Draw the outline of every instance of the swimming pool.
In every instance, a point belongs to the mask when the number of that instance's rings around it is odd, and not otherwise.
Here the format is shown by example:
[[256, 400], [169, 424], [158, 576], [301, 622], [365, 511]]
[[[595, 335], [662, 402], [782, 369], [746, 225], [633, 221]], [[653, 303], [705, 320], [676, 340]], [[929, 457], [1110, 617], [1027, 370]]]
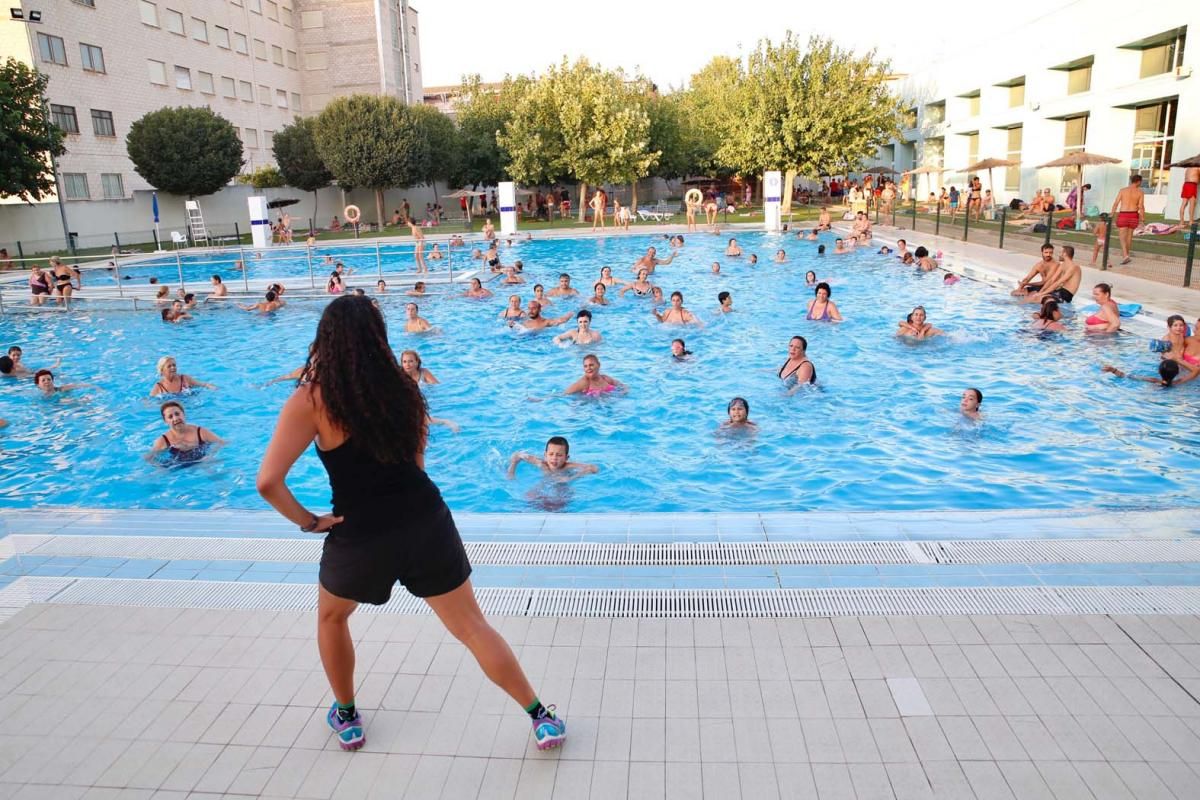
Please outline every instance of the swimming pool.
[[[939, 273], [919, 274], [873, 252], [817, 257], [815, 243], [757, 233], [737, 236], [745, 251], [760, 256], [757, 268], [721, 255], [727, 238], [696, 235], [654, 278], [668, 292], [678, 288], [706, 326], [687, 330], [654, 322], [646, 300], [627, 297], [593, 310], [603, 343], [587, 348], [552, 344], [553, 331], [521, 335], [497, 321], [508, 292], [492, 283], [497, 296], [484, 302], [445, 296], [421, 300], [421, 313], [437, 327], [430, 335], [403, 333], [403, 295], [380, 297], [396, 351], [415, 348], [441, 383], [425, 390], [434, 415], [461, 424], [461, 433], [433, 428], [427, 467], [454, 509], [465, 511], [754, 511], [1055, 508], [1091, 506], [1131, 509], [1197, 504], [1192, 486], [1200, 464], [1200, 385], [1165, 391], [1099, 373], [1102, 361], [1149, 373], [1156, 359], [1138, 336], [1035, 335], [1006, 293], [972, 280], [944, 287]], [[0, 383], [0, 415], [11, 422], [0, 434], [0, 497], [7, 506], [64, 505], [158, 508], [261, 508], [253, 477], [289, 385], [262, 386], [301, 363], [324, 300], [298, 300], [272, 317], [223, 308], [201, 310], [189, 324], [163, 325], [155, 312], [89, 311], [0, 317], [0, 344], [21, 343], [30, 368], [64, 357], [56, 379], [98, 387], [49, 401], [37, 395], [30, 381]], [[551, 288], [564, 271], [586, 297], [603, 264], [628, 280], [633, 262], [651, 243], [670, 253], [659, 236], [524, 241], [503, 252], [505, 261], [524, 259], [529, 282], [517, 292], [527, 301], [537, 280]], [[165, 470], [142, 459], [164, 427], [149, 391], [157, 358], [177, 356], [181, 371], [219, 386], [184, 397], [189, 419], [229, 439], [229, 447], [195, 467]], [[600, 465], [600, 473], [565, 485], [544, 482], [527, 466], [510, 482], [504, 472], [513, 451], [540, 452], [549, 435], [567, 435], [573, 459]], [[821, 384], [789, 397], [776, 377], [791, 335], [805, 335]], [[561, 391], [579, 376], [585, 351], [602, 358], [602, 371], [629, 385], [629, 393], [594, 399], [562, 396]], [[838, 325], [804, 320], [807, 268], [829, 282], [846, 321]], [[292, 487], [315, 509], [329, 501], [324, 473], [311, 449], [292, 472]], [[892, 336], [898, 321], [918, 303], [947, 337], [909, 344]], [[753, 437], [717, 435], [730, 397], [745, 396], [760, 430]], [[984, 391], [984, 424], [965, 423], [957, 412], [959, 394], [969, 385]], [[669, 341], [681, 335], [695, 355], [685, 363], [672, 360]], [[732, 291], [735, 313], [716, 314], [718, 291]], [[555, 317], [580, 306], [558, 301], [546, 313]], [[372, 289], [375, 276], [369, 272], [348, 282]], [[787, 264], [769, 263], [779, 246], [787, 249]]]

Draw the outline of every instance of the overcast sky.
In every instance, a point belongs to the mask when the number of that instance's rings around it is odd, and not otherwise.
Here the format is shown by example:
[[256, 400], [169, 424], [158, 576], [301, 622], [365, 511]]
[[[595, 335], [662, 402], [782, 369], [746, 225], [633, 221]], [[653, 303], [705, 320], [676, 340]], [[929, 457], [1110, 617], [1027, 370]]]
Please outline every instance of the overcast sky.
[[[860, 52], [875, 47], [893, 62], [893, 71], [908, 73], [932, 58], [965, 46], [973, 46], [977, 57], [986, 51], [986, 42], [999, 31], [1013, 29], [1079, 0], [1053, 0], [1011, 7], [918, 0], [904, 4], [889, 0], [860, 0], [842, 5], [819, 5], [809, 11], [803, 3], [760, 0], [689, 0], [685, 3], [666, 0], [531, 2], [524, 0], [412, 0], [421, 22], [421, 67], [424, 86], [458, 84], [463, 74], [478, 72], [486, 82], [500, 80], [507, 73], [539, 72], [566, 54], [585, 56], [607, 67], [637, 68], [663, 88], [680, 85], [715, 55], [737, 55], [752, 50], [761, 37], [778, 41], [789, 28], [805, 40], [811, 33], [830, 37], [843, 46]], [[988, 24], [979, 21], [984, 12], [991, 18]]]

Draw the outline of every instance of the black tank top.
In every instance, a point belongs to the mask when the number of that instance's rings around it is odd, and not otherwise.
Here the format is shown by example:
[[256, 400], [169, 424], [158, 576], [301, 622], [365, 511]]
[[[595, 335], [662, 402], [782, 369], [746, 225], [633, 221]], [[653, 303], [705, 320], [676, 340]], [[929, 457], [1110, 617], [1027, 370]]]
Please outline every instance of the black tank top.
[[388, 464], [380, 463], [348, 439], [339, 446], [327, 451], [316, 448], [317, 453], [328, 473], [332, 495], [331, 501], [333, 514], [338, 516], [351, 515], [373, 518], [384, 516], [399, 521], [412, 518], [420, 519], [436, 511], [444, 505], [440, 492], [427, 474], [411, 460]]

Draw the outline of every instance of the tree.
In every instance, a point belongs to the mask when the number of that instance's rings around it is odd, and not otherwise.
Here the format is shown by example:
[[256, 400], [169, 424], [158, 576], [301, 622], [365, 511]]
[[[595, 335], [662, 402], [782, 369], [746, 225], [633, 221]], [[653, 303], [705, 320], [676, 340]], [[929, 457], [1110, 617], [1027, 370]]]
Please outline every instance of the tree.
[[64, 132], [49, 121], [43, 97], [49, 78], [10, 56], [0, 67], [0, 197], [18, 197], [24, 200], [39, 200], [55, 190], [55, 177], [50, 165], [50, 156], [64, 153]]
[[573, 65], [565, 59], [537, 79], [497, 141], [511, 153], [510, 171], [515, 179], [528, 183], [550, 183], [569, 176], [580, 182], [579, 220], [585, 219], [587, 184], [630, 183], [648, 174], [660, 154], [649, 149], [649, 117], [643, 106], [644, 82], [629, 80], [622, 71], [608, 71], [579, 58]]
[[300, 190], [312, 192], [314, 201], [313, 215], [314, 225], [318, 217], [318, 192], [332, 183], [333, 177], [318, 153], [315, 137], [316, 122], [314, 118], [299, 119], [276, 132], [273, 142], [273, 155], [287, 184]]
[[315, 139], [319, 155], [340, 184], [372, 189], [375, 193], [377, 220], [381, 228], [385, 221], [383, 200], [385, 189], [394, 186], [412, 186], [424, 180], [428, 157], [427, 144], [422, 137], [417, 116], [412, 109], [393, 97], [357, 94], [332, 100], [316, 119]]
[[252, 187], [259, 190], [271, 188], [279, 188], [287, 184], [279, 168], [273, 165], [263, 165], [249, 174], [238, 177], [238, 182]]
[[232, 123], [205, 107], [167, 107], [148, 113], [133, 123], [126, 139], [126, 149], [137, 173], [158, 190], [178, 195], [192, 197], [216, 193], [240, 172], [243, 162], [243, 146]]
[[437, 201], [436, 180], [447, 181], [458, 172], [459, 146], [458, 133], [453, 120], [440, 111], [430, 106], [418, 105], [411, 108], [416, 117], [419, 137], [424, 144], [424, 150], [418, 170], [422, 176], [422, 180], [433, 188], [435, 201]]
[[731, 175], [737, 170], [717, 158], [718, 150], [745, 121], [736, 116], [740, 113], [740, 94], [745, 76], [740, 61], [726, 56], [717, 56], [691, 77], [688, 89], [678, 100], [681, 115], [693, 144], [694, 161], [691, 166], [694, 171], [715, 175]]
[[533, 83], [532, 79], [526, 76], [506, 77], [498, 89], [494, 90], [484, 87], [478, 74], [463, 78], [460, 96], [455, 105], [459, 150], [455, 173], [451, 177], [455, 182], [472, 186], [495, 185], [506, 179], [511, 157], [507, 150], [499, 143], [497, 134], [505, 128]]

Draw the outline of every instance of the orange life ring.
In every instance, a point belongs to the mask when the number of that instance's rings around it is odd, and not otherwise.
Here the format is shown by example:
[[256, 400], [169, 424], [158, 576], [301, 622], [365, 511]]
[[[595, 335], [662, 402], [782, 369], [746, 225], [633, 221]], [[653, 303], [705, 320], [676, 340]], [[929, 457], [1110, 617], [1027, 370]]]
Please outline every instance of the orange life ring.
[[346, 205], [343, 211], [344, 218], [351, 223], [357, 223], [361, 217], [361, 210], [355, 205]]

